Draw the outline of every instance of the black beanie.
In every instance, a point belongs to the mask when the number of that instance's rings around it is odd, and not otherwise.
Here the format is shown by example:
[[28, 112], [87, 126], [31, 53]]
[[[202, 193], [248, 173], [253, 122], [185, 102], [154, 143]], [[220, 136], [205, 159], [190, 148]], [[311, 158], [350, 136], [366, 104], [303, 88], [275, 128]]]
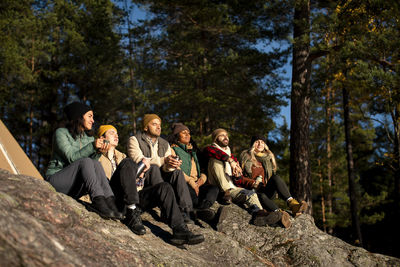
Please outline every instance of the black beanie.
[[69, 104], [64, 108], [64, 111], [69, 121], [72, 121], [80, 118], [86, 113], [91, 110], [93, 110], [89, 106], [79, 102], [73, 102]]
[[251, 140], [250, 147], [252, 147], [254, 143], [258, 140], [260, 140], [264, 141], [265, 144], [266, 142], [266, 138], [264, 136], [260, 135], [254, 135], [256, 136], [252, 136]]

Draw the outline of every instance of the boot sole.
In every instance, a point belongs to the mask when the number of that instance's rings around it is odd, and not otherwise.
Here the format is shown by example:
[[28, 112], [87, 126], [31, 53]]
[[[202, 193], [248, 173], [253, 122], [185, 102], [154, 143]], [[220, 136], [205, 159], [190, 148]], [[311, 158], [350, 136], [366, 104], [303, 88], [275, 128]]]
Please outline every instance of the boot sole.
[[201, 243], [204, 241], [204, 237], [198, 237], [200, 238], [195, 238], [190, 240], [182, 239], [173, 239], [175, 238], [170, 239], [171, 243], [178, 246], [186, 244], [191, 245], [193, 245]]
[[133, 229], [128, 227], [131, 231], [137, 235], [145, 235], [146, 234], [146, 230], [142, 231], [138, 231], [134, 230]]
[[290, 217], [291, 216], [287, 213], [288, 212], [282, 211], [282, 216], [281, 221], [282, 225], [286, 228], [289, 228], [291, 226]]

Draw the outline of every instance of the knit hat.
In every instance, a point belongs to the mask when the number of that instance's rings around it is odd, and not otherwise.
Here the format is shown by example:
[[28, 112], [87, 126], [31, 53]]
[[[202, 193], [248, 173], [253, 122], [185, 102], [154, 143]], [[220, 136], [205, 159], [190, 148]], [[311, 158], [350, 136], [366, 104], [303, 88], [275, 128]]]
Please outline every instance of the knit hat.
[[186, 130], [190, 131], [189, 128], [182, 123], [173, 123], [171, 127], [173, 135], [177, 135], [178, 134], [182, 131]]
[[155, 114], [145, 114], [143, 120], [143, 129], [147, 127], [147, 126], [150, 122], [151, 121], [154, 119], [159, 119], [161, 123], [161, 120], [159, 116]]
[[252, 147], [254, 143], [258, 140], [262, 140], [266, 145], [266, 138], [262, 135], [256, 135], [251, 137], [250, 147]]
[[107, 131], [111, 129], [113, 129], [117, 132], [116, 128], [114, 126], [110, 125], [101, 125], [98, 130], [97, 135], [99, 137], [100, 137]]
[[69, 121], [75, 120], [80, 118], [89, 111], [93, 109], [87, 105], [84, 104], [79, 102], [73, 102], [64, 107], [64, 111]]
[[219, 128], [215, 130], [212, 132], [212, 141], [215, 142], [219, 135], [220, 135], [224, 132], [228, 133], [227, 131], [221, 128]]

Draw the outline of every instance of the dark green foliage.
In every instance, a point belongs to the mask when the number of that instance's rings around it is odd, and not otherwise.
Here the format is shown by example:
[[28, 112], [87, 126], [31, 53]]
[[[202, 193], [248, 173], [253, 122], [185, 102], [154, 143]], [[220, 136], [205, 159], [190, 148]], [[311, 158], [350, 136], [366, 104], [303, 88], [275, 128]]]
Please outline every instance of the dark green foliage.
[[[152, 88], [147, 94], [152, 104], [151, 109], [163, 116], [167, 122], [180, 121], [184, 122], [191, 128], [193, 133], [201, 138], [208, 135], [217, 127], [227, 128], [231, 133], [234, 148], [238, 143], [243, 147], [246, 142], [242, 135], [250, 135], [256, 131], [266, 133], [274, 128], [272, 118], [278, 114], [284, 92], [277, 91], [281, 87], [280, 76], [276, 71], [285, 63], [287, 49], [276, 49], [264, 52], [257, 48], [257, 44], [267, 44], [272, 41], [287, 37], [280, 27], [288, 23], [287, 18], [283, 16], [277, 25], [267, 17], [272, 8], [267, 6], [261, 1], [256, 1], [252, 4], [232, 1], [227, 3], [204, 1], [183, 2], [179, 1], [142, 1], [153, 14], [152, 18], [135, 28], [133, 32], [140, 57], [146, 57], [148, 63], [141, 66], [139, 73]], [[273, 34], [276, 30], [280, 31], [281, 36]], [[205, 144], [205, 140], [199, 140], [199, 144]]]
[[[117, 127], [120, 137], [120, 150], [125, 151], [126, 138], [142, 129], [141, 119], [145, 113], [157, 113], [163, 120], [163, 134], [169, 134], [171, 123], [179, 121], [189, 126], [200, 148], [211, 142], [210, 133], [217, 127], [227, 128], [231, 135], [231, 147], [236, 155], [249, 146], [250, 137], [254, 134], [268, 135], [268, 145], [277, 157], [280, 176], [289, 184], [289, 126], [285, 122], [279, 129], [274, 122], [288, 94], [283, 66], [287, 63], [292, 46], [289, 40], [293, 25], [293, 1], [162, 1], [19, 0], [2, 0], [0, 6], [0, 116], [39, 170], [44, 174], [51, 151], [51, 140], [54, 129], [63, 124], [62, 108], [69, 102], [76, 100], [84, 101], [94, 108], [96, 125], [111, 124]], [[311, 101], [309, 149], [312, 184], [313, 215], [318, 226], [330, 233], [352, 243], [350, 205], [343, 123], [342, 88], [349, 89], [351, 128], [360, 216], [365, 247], [372, 251], [399, 256], [393, 236], [397, 233], [394, 223], [399, 214], [399, 132], [399, 83], [399, 19], [400, 14], [398, 1], [348, 1], [311, 1], [311, 22], [310, 37], [290, 41], [310, 42], [310, 61], [313, 65], [309, 96]], [[132, 21], [132, 12], [138, 12], [134, 7], [142, 7], [149, 14], [143, 21]], [[322, 198], [325, 202], [325, 222], [322, 218]], [[331, 155], [327, 154], [328, 134], [330, 138]], [[326, 115], [329, 107], [331, 116]], [[331, 175], [328, 181], [328, 168]]]
[[[114, 32], [114, 28], [119, 25], [119, 16], [117, 10], [110, 1], [100, 1], [95, 3], [91, 1], [8, 1], [4, 2], [0, 25], [2, 31], [0, 56], [1, 62], [1, 76], [0, 80], [1, 106], [0, 114], [2, 119], [20, 143], [26, 152], [43, 174], [51, 151], [51, 137], [54, 129], [60, 126], [60, 121], [63, 117], [62, 108], [68, 102], [79, 99], [86, 101], [94, 107], [95, 115], [102, 116], [107, 115], [106, 106], [115, 107], [121, 102], [115, 97], [108, 97], [112, 94], [117, 95], [121, 92], [122, 54], [119, 44], [120, 36]], [[109, 117], [118, 118], [113, 114]]]

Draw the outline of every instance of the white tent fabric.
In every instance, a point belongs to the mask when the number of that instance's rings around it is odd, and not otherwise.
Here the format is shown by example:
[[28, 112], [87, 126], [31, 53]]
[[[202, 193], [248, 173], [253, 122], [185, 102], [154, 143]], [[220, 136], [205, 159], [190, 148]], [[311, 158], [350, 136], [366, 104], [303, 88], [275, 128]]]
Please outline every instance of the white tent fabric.
[[0, 121], [0, 168], [4, 169], [14, 174], [19, 174], [28, 175], [36, 178], [43, 179], [43, 178], [34, 165], [17, 142], [13, 136], [1, 120]]

